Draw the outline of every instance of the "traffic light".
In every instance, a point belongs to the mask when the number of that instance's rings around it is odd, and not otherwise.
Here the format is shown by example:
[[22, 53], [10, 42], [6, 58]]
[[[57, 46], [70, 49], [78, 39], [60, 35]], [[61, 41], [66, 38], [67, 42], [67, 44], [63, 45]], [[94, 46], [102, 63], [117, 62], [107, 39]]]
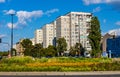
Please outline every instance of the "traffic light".
[[2, 43], [2, 39], [0, 37], [0, 43]]

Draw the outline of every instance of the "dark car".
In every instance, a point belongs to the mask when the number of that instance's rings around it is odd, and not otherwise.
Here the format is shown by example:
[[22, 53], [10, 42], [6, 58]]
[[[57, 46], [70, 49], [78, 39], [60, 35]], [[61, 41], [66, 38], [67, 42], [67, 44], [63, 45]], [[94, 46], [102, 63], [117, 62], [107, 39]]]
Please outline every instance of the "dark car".
[[2, 56], [0, 56], [0, 61], [2, 58]]

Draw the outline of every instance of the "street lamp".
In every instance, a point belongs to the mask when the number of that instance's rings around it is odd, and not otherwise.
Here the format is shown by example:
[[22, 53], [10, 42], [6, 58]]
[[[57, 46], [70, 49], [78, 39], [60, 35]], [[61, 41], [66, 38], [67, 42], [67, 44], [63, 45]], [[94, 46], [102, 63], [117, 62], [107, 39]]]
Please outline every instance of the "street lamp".
[[12, 52], [13, 46], [13, 16], [16, 14], [14, 13], [9, 14], [11, 15], [11, 53], [10, 51], [11, 58], [13, 55], [13, 50]]

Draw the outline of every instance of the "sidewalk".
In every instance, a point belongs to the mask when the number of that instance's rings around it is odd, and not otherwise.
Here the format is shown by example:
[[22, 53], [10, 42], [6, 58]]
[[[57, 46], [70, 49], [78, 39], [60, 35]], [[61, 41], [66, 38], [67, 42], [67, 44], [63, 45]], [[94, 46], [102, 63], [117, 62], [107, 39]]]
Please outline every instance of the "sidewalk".
[[63, 76], [68, 75], [112, 75], [119, 74], [120, 76], [120, 71], [98, 71], [96, 72], [0, 72], [0, 75], [39, 75], [43, 76], [52, 75], [65, 75]]

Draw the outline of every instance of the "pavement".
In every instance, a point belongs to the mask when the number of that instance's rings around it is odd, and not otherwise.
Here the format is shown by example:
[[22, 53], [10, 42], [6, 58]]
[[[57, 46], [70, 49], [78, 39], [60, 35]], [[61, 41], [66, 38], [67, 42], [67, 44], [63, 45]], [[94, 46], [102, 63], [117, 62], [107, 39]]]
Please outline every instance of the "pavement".
[[55, 75], [60, 76], [67, 76], [70, 75], [68, 76], [77, 75], [79, 76], [82, 75], [84, 76], [85, 75], [90, 75], [88, 76], [93, 75], [120, 75], [120, 71], [91, 71], [93, 72], [89, 71], [91, 72], [0, 72], [0, 76], [6, 75], [7, 76], [13, 75], [12, 76], [14, 75], [15, 77], [16, 75], [19, 76], [26, 75], [27, 76], [28, 75], [33, 76], [31, 75], [35, 76], [33, 75], [38, 76], [36, 75], [41, 76], [57, 76]]

